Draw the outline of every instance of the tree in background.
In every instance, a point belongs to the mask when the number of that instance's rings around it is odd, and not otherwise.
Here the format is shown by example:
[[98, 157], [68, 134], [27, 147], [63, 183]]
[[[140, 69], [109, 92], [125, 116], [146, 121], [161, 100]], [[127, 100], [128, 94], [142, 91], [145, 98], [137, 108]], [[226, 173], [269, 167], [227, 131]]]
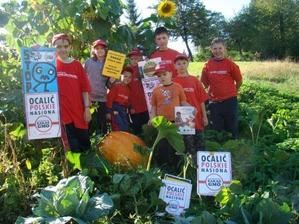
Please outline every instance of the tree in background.
[[219, 13], [212, 12], [206, 9], [202, 2], [198, 0], [177, 0], [177, 11], [176, 15], [172, 20], [172, 22], [166, 22], [166, 26], [170, 29], [176, 38], [181, 37], [185, 44], [191, 61], [193, 61], [193, 56], [190, 47], [190, 42], [193, 42], [195, 46], [199, 46], [202, 48], [208, 47], [210, 43], [213, 38], [219, 36], [225, 36], [225, 28], [226, 22], [223, 15]]
[[204, 5], [200, 1], [194, 0], [177, 0], [178, 9], [177, 10], [177, 15], [175, 18], [175, 27], [174, 32], [175, 36], [182, 38], [185, 43], [191, 61], [193, 61], [193, 56], [189, 44], [190, 39], [193, 43], [195, 39], [200, 40], [207, 31], [208, 29], [207, 12]]
[[137, 9], [136, 5], [135, 0], [127, 0], [127, 6], [126, 10], [127, 14], [128, 14], [127, 19], [129, 19], [130, 23], [130, 25], [134, 26], [138, 26], [139, 25], [141, 21], [140, 14]]
[[243, 9], [236, 17], [231, 20], [228, 26], [228, 30], [231, 43], [233, 43], [233, 47], [241, 52], [243, 51], [260, 52], [263, 59], [264, 58], [282, 59], [288, 57], [299, 59], [299, 44], [298, 40], [299, 36], [299, 29], [298, 31], [299, 23], [299, 1], [293, 0], [252, 0], [248, 7]]
[[138, 11], [138, 9], [134, 0], [127, 0], [126, 13], [127, 11], [128, 26], [131, 30], [133, 34], [133, 38], [134, 47], [137, 47], [143, 50], [146, 55], [148, 55], [152, 52], [154, 48], [153, 39], [153, 26], [152, 28], [151, 18], [143, 19]]

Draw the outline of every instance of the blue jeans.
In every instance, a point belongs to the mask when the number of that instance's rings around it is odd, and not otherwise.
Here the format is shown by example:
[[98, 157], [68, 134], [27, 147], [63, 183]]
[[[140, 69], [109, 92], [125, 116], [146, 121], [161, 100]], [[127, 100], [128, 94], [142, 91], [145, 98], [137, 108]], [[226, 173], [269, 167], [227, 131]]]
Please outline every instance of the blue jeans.
[[124, 106], [116, 103], [113, 103], [112, 107], [112, 111], [114, 111], [116, 111], [119, 113], [116, 115], [114, 115], [113, 112], [112, 113], [112, 129], [115, 129], [112, 131], [128, 131], [129, 129], [129, 124], [127, 111], [127, 107]]

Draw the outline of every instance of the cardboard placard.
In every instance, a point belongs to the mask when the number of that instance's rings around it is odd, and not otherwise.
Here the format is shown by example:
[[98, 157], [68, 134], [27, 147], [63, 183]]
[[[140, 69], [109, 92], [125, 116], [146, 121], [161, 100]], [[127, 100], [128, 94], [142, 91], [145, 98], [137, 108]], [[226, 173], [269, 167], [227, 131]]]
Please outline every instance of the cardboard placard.
[[219, 152], [197, 151], [197, 163], [198, 167], [197, 174], [197, 191], [198, 195], [214, 196], [220, 191], [222, 187], [228, 187], [232, 180], [231, 156], [231, 152]]
[[121, 74], [125, 61], [126, 55], [115, 51], [109, 50], [108, 51], [102, 73], [105, 77], [106, 76], [118, 79], [120, 78]]
[[167, 205], [165, 209], [167, 213], [174, 215], [174, 216], [178, 216], [183, 213], [185, 209], [189, 208], [191, 195], [192, 187], [191, 181], [189, 180], [174, 176], [170, 175], [166, 175], [165, 179], [161, 180], [165, 185], [161, 187], [159, 196]]
[[24, 98], [26, 114], [28, 140], [52, 138], [61, 136], [59, 106], [58, 87], [57, 83], [56, 60], [56, 48], [21, 48], [22, 74], [22, 78]]

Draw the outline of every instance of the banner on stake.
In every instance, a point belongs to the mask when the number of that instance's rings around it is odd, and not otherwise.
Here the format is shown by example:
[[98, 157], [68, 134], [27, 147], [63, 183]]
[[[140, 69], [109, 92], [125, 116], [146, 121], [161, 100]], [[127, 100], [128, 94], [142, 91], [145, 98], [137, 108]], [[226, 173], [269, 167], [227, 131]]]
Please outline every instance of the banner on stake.
[[24, 99], [26, 116], [27, 134], [29, 140], [61, 137], [58, 90], [56, 66], [56, 48], [22, 48], [21, 51], [22, 73], [22, 78]]

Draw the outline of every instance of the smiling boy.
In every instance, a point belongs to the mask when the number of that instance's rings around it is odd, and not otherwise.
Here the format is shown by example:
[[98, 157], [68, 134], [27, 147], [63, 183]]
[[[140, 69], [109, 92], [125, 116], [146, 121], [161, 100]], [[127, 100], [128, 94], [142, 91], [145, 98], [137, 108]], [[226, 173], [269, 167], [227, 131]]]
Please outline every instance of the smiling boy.
[[231, 60], [227, 58], [226, 53], [226, 45], [223, 39], [219, 38], [215, 38], [211, 44], [211, 51], [213, 56], [205, 65], [202, 71], [201, 81], [208, 90], [209, 95], [210, 99], [209, 105], [210, 115], [210, 122], [211, 128], [217, 131], [224, 131], [228, 132], [232, 134], [232, 138], [236, 139], [238, 136], [238, 120], [237, 111], [238, 103], [237, 99], [238, 91], [242, 83], [242, 76], [239, 67]]

